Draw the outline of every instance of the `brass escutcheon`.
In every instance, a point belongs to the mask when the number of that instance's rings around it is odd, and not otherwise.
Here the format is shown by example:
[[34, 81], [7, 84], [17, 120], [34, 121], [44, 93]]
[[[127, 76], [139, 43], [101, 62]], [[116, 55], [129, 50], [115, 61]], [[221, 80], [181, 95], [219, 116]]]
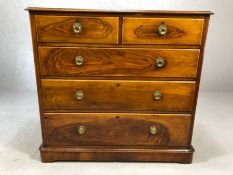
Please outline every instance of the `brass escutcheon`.
[[157, 127], [155, 126], [150, 126], [150, 133], [154, 135], [157, 133]]
[[158, 57], [156, 60], [156, 66], [160, 68], [164, 66], [165, 64], [165, 59], [161, 57]]
[[161, 35], [165, 35], [167, 32], [167, 26], [165, 24], [161, 24], [163, 25], [160, 25], [158, 29], [158, 33]]
[[160, 100], [162, 96], [161, 92], [159, 91], [154, 91], [153, 94], [155, 100]]
[[80, 66], [84, 64], [84, 58], [81, 56], [77, 56], [76, 55], [75, 60], [76, 65]]
[[78, 22], [76, 22], [73, 26], [73, 32], [77, 34], [81, 33], [82, 29], [82, 27], [80, 23]]
[[76, 91], [76, 97], [78, 100], [82, 100], [84, 97], [84, 92], [82, 91]]
[[79, 126], [78, 129], [78, 134], [81, 135], [85, 134], [86, 128], [85, 126]]

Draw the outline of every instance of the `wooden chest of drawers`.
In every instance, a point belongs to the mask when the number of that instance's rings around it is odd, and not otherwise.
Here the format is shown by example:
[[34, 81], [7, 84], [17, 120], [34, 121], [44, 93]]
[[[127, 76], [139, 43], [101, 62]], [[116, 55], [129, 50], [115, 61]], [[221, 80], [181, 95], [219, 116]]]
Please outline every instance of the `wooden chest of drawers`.
[[130, 12], [63, 9], [28, 8], [30, 16], [37, 83], [41, 120], [43, 142], [40, 148], [42, 162], [50, 162], [64, 160], [95, 161], [153, 161], [191, 163], [194, 150], [191, 144], [192, 134], [205, 42], [209, 19], [211, 12], [204, 11], [200, 12], [156, 11], [140, 11]]

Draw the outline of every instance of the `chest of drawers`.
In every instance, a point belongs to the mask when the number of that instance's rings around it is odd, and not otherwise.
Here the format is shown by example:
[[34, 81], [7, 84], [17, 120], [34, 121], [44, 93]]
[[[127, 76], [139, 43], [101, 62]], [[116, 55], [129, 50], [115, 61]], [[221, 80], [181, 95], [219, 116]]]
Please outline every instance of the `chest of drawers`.
[[205, 11], [200, 12], [194, 11], [137, 11], [133, 12], [105, 11], [66, 9], [28, 8], [30, 16], [38, 94], [40, 111], [43, 143], [40, 148], [42, 162], [48, 162], [68, 160], [87, 161], [153, 161], [191, 163], [194, 150], [191, 143], [195, 112], [205, 43], [209, 19], [211, 12]]

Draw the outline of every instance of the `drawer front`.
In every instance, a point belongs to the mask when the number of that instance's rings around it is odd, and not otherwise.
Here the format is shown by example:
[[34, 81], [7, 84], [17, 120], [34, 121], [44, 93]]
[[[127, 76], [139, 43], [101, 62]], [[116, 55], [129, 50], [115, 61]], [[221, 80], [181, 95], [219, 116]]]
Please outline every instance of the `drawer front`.
[[204, 19], [178, 18], [143, 18], [123, 17], [123, 30], [122, 34], [123, 36], [123, 43], [126, 44], [168, 44], [189, 45], [201, 45], [202, 32], [204, 23]]
[[42, 86], [44, 106], [45, 109], [74, 109], [91, 110], [95, 109], [106, 110], [139, 110], [168, 111], [191, 111], [192, 109], [193, 98], [195, 87], [195, 82], [164, 81], [128, 81], [120, 80], [122, 81], [112, 80], [70, 80], [44, 79], [42, 82]]
[[124, 145], [161, 146], [186, 146], [188, 137], [190, 121], [190, 115], [181, 114], [183, 115], [161, 114], [162, 115], [149, 114], [136, 114], [126, 113], [128, 114], [120, 113], [121, 114], [113, 113], [108, 114], [104, 113], [68, 113], [70, 114], [64, 113], [49, 113], [45, 115], [45, 123], [47, 127], [46, 131], [47, 133], [47, 145], [52, 145], [113, 145], [117, 146]]
[[75, 76], [79, 77], [86, 76], [98, 77], [105, 76], [110, 76], [119, 77], [123, 76], [134, 77], [192, 77], [192, 78], [196, 77], [199, 54], [199, 50], [179, 49], [136, 49], [114, 48], [107, 49], [105, 48], [79, 48], [75, 47], [67, 48], [45, 47], [40, 47], [39, 50], [41, 75], [50, 76]]
[[46, 16], [40, 15], [36, 17], [37, 38], [39, 42], [64, 42], [87, 43], [107, 43], [118, 44], [118, 27], [119, 21], [117, 17], [98, 17], [64, 16]]

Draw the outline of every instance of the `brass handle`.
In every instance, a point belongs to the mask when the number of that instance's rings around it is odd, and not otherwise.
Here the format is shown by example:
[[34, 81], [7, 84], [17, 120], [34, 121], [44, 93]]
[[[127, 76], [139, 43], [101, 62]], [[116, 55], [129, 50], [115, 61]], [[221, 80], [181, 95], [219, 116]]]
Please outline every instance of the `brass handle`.
[[156, 131], [158, 131], [156, 126], [150, 126], [150, 133], [154, 135], [158, 132]]
[[76, 91], [76, 97], [78, 100], [82, 100], [84, 97], [84, 92], [82, 91]]
[[76, 65], [80, 66], [84, 64], [84, 58], [81, 56], [77, 56], [76, 55], [75, 60]]
[[77, 34], [81, 33], [82, 29], [82, 27], [80, 23], [78, 22], [76, 22], [73, 26], [73, 32]]
[[164, 24], [163, 24], [159, 26], [158, 31], [159, 35], [165, 35], [167, 32], [167, 26]]
[[85, 126], [79, 126], [78, 129], [78, 134], [81, 135], [85, 134], [86, 128]]
[[165, 59], [161, 57], [158, 57], [156, 60], [156, 66], [160, 68], [164, 66], [165, 64]]
[[156, 100], [160, 100], [162, 97], [162, 93], [160, 91], [157, 91], [153, 92], [154, 99]]

